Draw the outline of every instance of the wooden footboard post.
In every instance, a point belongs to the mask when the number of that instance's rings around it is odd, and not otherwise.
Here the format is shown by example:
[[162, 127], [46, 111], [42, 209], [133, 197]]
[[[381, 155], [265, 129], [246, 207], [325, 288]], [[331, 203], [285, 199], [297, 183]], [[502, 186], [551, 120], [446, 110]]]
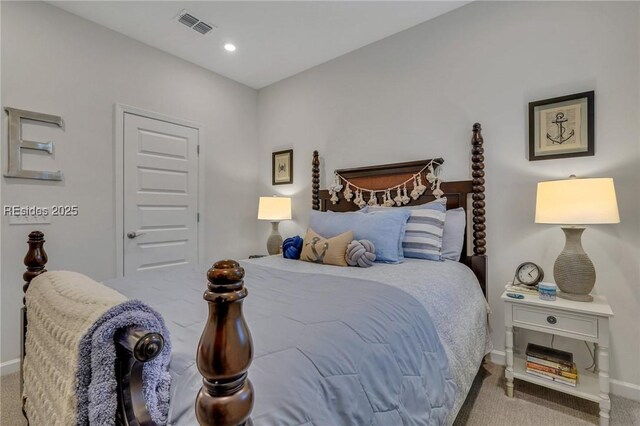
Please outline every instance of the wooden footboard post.
[[[48, 260], [47, 255], [43, 246], [45, 241], [43, 232], [38, 231], [32, 231], [28, 237], [28, 241], [29, 249], [24, 259], [24, 263], [28, 270], [22, 275], [25, 282], [23, 286], [23, 292], [26, 293], [31, 282], [34, 278], [46, 271], [45, 267]], [[23, 297], [23, 303], [26, 301]]]
[[[23, 275], [24, 284], [23, 287], [23, 293], [26, 293], [32, 280], [39, 275], [47, 271], [45, 268], [48, 258], [45, 250], [43, 246], [45, 242], [43, 233], [39, 231], [32, 231], [28, 237], [28, 251], [24, 259], [24, 264], [27, 268]], [[20, 388], [21, 396], [23, 393], [23, 365], [25, 354], [25, 350], [27, 326], [26, 301], [26, 295], [23, 298], [23, 306], [21, 309], [21, 349], [20, 382]], [[22, 409], [23, 415], [27, 418], [25, 410], [25, 401], [23, 398], [22, 403]]]
[[320, 184], [319, 154], [317, 150], [314, 150], [313, 154], [312, 165], [312, 210], [320, 210], [319, 190]]
[[208, 319], [199, 343], [197, 353], [197, 367], [203, 378], [203, 385], [196, 399], [196, 415], [200, 425], [214, 426], [233, 426], [251, 423], [249, 416], [253, 406], [253, 387], [246, 374], [253, 356], [252, 339], [242, 312], [242, 303], [248, 293], [244, 285], [244, 269], [234, 260], [225, 260], [215, 263], [208, 273], [208, 287], [204, 294], [204, 299], [208, 302], [209, 308]]

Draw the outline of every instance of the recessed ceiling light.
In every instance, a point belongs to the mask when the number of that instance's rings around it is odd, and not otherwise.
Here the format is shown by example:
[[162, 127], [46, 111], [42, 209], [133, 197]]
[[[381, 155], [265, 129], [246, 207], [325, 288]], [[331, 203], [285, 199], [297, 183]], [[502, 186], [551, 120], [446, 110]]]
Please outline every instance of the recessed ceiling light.
[[234, 44], [230, 43], [226, 43], [224, 46], [224, 49], [230, 52], [234, 52], [236, 50], [236, 46]]

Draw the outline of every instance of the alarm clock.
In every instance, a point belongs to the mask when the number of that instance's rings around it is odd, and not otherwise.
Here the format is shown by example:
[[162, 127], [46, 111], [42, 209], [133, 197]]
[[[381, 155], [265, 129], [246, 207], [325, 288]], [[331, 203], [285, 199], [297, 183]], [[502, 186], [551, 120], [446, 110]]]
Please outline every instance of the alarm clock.
[[544, 273], [541, 267], [536, 264], [532, 262], [524, 262], [517, 267], [515, 272], [514, 281], [514, 285], [521, 284], [528, 286], [536, 286], [544, 277]]

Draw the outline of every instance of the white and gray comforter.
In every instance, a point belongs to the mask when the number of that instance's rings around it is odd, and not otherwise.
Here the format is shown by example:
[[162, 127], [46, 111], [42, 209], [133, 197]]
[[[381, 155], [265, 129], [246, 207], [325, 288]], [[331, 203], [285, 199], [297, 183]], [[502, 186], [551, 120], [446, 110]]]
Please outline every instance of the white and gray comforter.
[[[254, 340], [255, 356], [249, 372], [256, 394], [252, 418], [255, 425], [358, 425], [443, 424], [452, 422], [469, 388], [483, 356], [487, 351], [486, 312], [484, 299], [471, 271], [457, 262], [409, 261], [399, 265], [377, 264], [368, 269], [325, 266], [289, 260], [274, 256], [244, 262], [249, 297], [245, 300], [245, 315]], [[104, 283], [129, 297], [142, 299], [163, 314], [173, 341], [171, 401], [169, 425], [197, 425], [192, 404], [202, 381], [195, 365], [195, 350], [207, 316], [207, 304], [201, 299], [206, 283], [204, 267], [187, 266], [167, 271], [142, 273], [129, 278], [112, 280]]]

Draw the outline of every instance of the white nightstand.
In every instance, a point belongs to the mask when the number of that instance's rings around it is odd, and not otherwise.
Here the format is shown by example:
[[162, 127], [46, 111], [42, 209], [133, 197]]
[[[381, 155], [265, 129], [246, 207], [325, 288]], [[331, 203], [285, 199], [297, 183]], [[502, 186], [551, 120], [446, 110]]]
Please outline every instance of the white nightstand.
[[[507, 296], [505, 291], [501, 297], [505, 304], [506, 348], [506, 392], [509, 397], [513, 397], [514, 378], [522, 380], [599, 403], [600, 425], [608, 425], [611, 405], [609, 397], [609, 318], [614, 315], [604, 296], [594, 296], [594, 302], [579, 302], [559, 298], [555, 301], [543, 301], [536, 296], [524, 295], [524, 299], [514, 299]], [[595, 343], [596, 348], [597, 374], [581, 369], [579, 373], [578, 386], [574, 387], [536, 377], [526, 373], [526, 362], [524, 356], [514, 356], [513, 347], [513, 327], [518, 327]]]

